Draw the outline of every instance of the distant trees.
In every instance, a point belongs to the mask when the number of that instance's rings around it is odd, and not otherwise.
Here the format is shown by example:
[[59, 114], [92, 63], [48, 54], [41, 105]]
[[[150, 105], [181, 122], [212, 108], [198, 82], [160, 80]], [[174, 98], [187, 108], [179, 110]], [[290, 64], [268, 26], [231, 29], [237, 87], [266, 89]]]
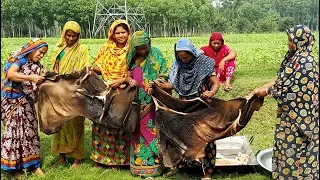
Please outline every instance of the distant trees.
[[[256, 33], [282, 31], [295, 24], [303, 24], [307, 25], [313, 30], [319, 30], [319, 1], [315, 0], [224, 0], [143, 0], [142, 3], [147, 21], [150, 27], [148, 29], [153, 36], [190, 36], [199, 35], [213, 31], [231, 32], [238, 33]], [[69, 1], [57, 0], [1, 0], [1, 37], [32, 37], [37, 36], [48, 37], [58, 37], [65, 22], [69, 20], [75, 20], [81, 25], [83, 38], [91, 38], [96, 2], [96, 0], [73, 0]], [[132, 7], [137, 4], [137, 0], [127, 0], [127, 4]], [[99, 0], [105, 4], [107, 8], [114, 0]], [[116, 2], [120, 4], [124, 2], [120, 1]], [[108, 28], [108, 23], [105, 28]]]

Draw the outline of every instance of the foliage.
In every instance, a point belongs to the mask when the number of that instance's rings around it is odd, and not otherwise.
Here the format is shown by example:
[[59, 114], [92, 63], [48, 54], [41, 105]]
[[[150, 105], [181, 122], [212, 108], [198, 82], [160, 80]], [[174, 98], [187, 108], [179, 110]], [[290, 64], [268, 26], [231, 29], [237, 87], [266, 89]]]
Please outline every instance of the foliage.
[[[282, 31], [295, 24], [304, 24], [308, 26], [313, 30], [318, 30], [319, 26], [319, 0], [307, 0], [303, 1], [297, 0], [194, 0], [143, 0], [141, 6], [143, 7], [147, 23], [149, 26], [148, 30], [153, 37], [164, 36], [189, 36], [202, 35], [213, 31], [217, 31], [237, 33], [256, 33]], [[62, 27], [67, 20], [76, 20], [82, 26], [82, 37], [91, 38], [97, 0], [75, 0], [71, 1], [55, 0], [3, 0], [1, 8], [1, 37], [58, 37]], [[111, 0], [98, 0], [104, 5], [106, 9], [110, 8], [113, 3], [124, 6], [124, 0], [119, 1]], [[135, 8], [139, 4], [137, 0], [127, 0], [127, 4], [129, 8]], [[106, 29], [110, 24], [105, 24]], [[100, 37], [104, 37], [103, 32]]]
[[[236, 70], [233, 81], [233, 90], [229, 92], [224, 92], [222, 86], [216, 96], [222, 99], [229, 99], [246, 96], [255, 88], [270, 81], [275, 75], [287, 49], [287, 38], [285, 33], [261, 34], [224, 34], [226, 44], [234, 49], [238, 54], [236, 62]], [[41, 162], [45, 175], [40, 177], [30, 174], [24, 175], [24, 178], [33, 180], [42, 179], [68, 179], [72, 180], [81, 179], [85, 180], [98, 179], [108, 179], [137, 180], [142, 178], [131, 176], [128, 168], [119, 168], [113, 169], [104, 167], [98, 168], [93, 168], [94, 162], [89, 159], [91, 147], [92, 123], [86, 119], [85, 149], [86, 157], [78, 170], [70, 170], [72, 159], [68, 159], [69, 162], [60, 167], [56, 168], [51, 167], [59, 156], [51, 154], [51, 136], [40, 133], [41, 143]], [[242, 135], [248, 138], [255, 137], [252, 145], [254, 152], [272, 147], [275, 123], [276, 111], [277, 109], [275, 100], [271, 97], [266, 97], [263, 106], [259, 111], [254, 113], [247, 126], [236, 135]], [[260, 180], [266, 180], [270, 179], [270, 175], [258, 167], [255, 172], [248, 174], [241, 174], [236, 167], [233, 171], [228, 173], [219, 168], [213, 174], [213, 179], [224, 180], [228, 179], [237, 180], [245, 180], [249, 179]], [[168, 61], [168, 66], [172, 65], [173, 57], [173, 46], [179, 38], [152, 38], [152, 44], [160, 49], [165, 57]], [[10, 52], [27, 42], [28, 38], [19, 39], [15, 38], [2, 38], [3, 47], [1, 52], [2, 66]], [[194, 171], [191, 167], [190, 169], [180, 171], [177, 175], [169, 178], [173, 180], [186, 179], [184, 180], [200, 179], [201, 175], [201, 170]], [[91, 62], [97, 54], [105, 39], [82, 39], [81, 41], [90, 48]], [[49, 50], [45, 57], [41, 61], [47, 70], [49, 66], [54, 46], [58, 39], [56, 38], [47, 38], [46, 40], [49, 44]], [[209, 34], [205, 37], [189, 37], [197, 48], [208, 44]], [[313, 53], [317, 60], [319, 56], [319, 46], [316, 42]], [[1, 175], [1, 179], [11, 179], [12, 177], [2, 171]], [[316, 40], [319, 40], [319, 34], [315, 33]], [[159, 177], [158, 180], [164, 180], [168, 178]], [[155, 149], [150, 150], [155, 152]], [[149, 153], [149, 150], [144, 151]], [[148, 125], [153, 126], [153, 124]]]

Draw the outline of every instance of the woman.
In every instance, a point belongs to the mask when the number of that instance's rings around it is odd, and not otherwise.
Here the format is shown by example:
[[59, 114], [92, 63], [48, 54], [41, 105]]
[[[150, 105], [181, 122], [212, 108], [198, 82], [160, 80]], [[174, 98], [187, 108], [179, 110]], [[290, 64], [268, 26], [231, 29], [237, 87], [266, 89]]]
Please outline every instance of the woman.
[[204, 47], [200, 48], [204, 53], [205, 55], [210, 57], [214, 59], [215, 63], [215, 70], [217, 73], [217, 79], [218, 77], [220, 83], [224, 83], [225, 81], [225, 90], [227, 91], [231, 91], [232, 89], [231, 80], [233, 76], [235, 69], [235, 58], [237, 55], [235, 51], [226, 45], [224, 44], [224, 40], [222, 34], [219, 32], [213, 32], [211, 36], [209, 41], [209, 45]]
[[[53, 54], [52, 61], [53, 59], [53, 71], [63, 74], [70, 73], [74, 71], [79, 71], [84, 67], [90, 64], [89, 54], [87, 46], [79, 42], [80, 34], [80, 26], [77, 22], [73, 21], [68, 21], [64, 26], [61, 37]], [[59, 160], [52, 166], [54, 167], [58, 166], [66, 161], [66, 154], [72, 157], [75, 159], [73, 165], [72, 163], [72, 168], [78, 168], [81, 159], [85, 159], [84, 150], [84, 125], [85, 117], [77, 117], [63, 124], [61, 131], [53, 135], [52, 148], [52, 153], [55, 154], [59, 153]]]
[[40, 61], [46, 53], [48, 49], [47, 43], [41, 39], [33, 39], [20, 49], [12, 53], [7, 62], [4, 68], [5, 77], [1, 100], [1, 120], [4, 121], [5, 128], [1, 142], [1, 169], [11, 172], [16, 177], [21, 180], [22, 176], [22, 169], [29, 169], [39, 175], [44, 174], [40, 168], [40, 139], [38, 133], [38, 122], [35, 110], [37, 83], [41, 83], [44, 78], [42, 75], [43, 71]]
[[[128, 40], [131, 34], [129, 24], [124, 20], [115, 20], [112, 24], [109, 30], [108, 41], [104, 44], [95, 60], [95, 64], [97, 65], [92, 68], [99, 74], [102, 74], [104, 80], [112, 87], [122, 91], [125, 86], [125, 82], [127, 77], [126, 55], [128, 48]], [[94, 123], [92, 127], [92, 146], [91, 159], [96, 162], [94, 167], [96, 167], [100, 164], [109, 166], [122, 165], [129, 165], [129, 150], [130, 142], [129, 135], [124, 133], [123, 129], [118, 129], [108, 128], [102, 125]]]
[[[219, 82], [216, 76], [214, 69], [214, 61], [210, 58], [204, 55], [194, 47], [190, 40], [186, 39], [180, 39], [176, 44], [174, 49], [175, 53], [175, 59], [174, 63], [171, 68], [169, 74], [169, 82], [164, 82], [156, 81], [157, 84], [162, 88], [166, 90], [174, 89], [179, 95], [181, 99], [192, 99], [197, 97], [201, 97], [205, 100], [210, 101], [209, 99], [213, 97], [217, 92], [219, 88]], [[216, 147], [215, 142], [210, 142], [205, 149], [206, 154], [203, 166], [205, 174], [204, 175], [203, 180], [207, 179], [211, 179], [211, 175], [215, 164], [216, 152]]]
[[286, 54], [275, 79], [251, 92], [250, 96], [255, 95], [262, 97], [266, 96], [270, 93], [274, 97], [278, 104], [278, 109], [274, 141], [272, 164], [272, 179], [319, 179], [319, 158], [318, 154], [319, 150], [319, 110], [318, 91], [319, 89], [318, 68], [315, 60], [311, 53], [314, 42], [314, 37], [309, 28], [303, 25], [298, 25], [291, 28], [287, 31], [288, 39], [288, 46], [289, 50]]
[[150, 177], [160, 175], [163, 169], [161, 165], [161, 161], [158, 148], [157, 147], [157, 141], [155, 125], [155, 106], [150, 95], [148, 95], [151, 86], [150, 82], [164, 76], [166, 72], [166, 61], [163, 57], [162, 54], [158, 48], [151, 46], [151, 40], [148, 33], [143, 31], [136, 31], [130, 40], [128, 53], [126, 58], [128, 67], [128, 82], [130, 86], [136, 85], [139, 87], [138, 96], [138, 101], [141, 107], [140, 114], [140, 120], [135, 131], [132, 135], [130, 146], [130, 170], [133, 175], [137, 175], [145, 177]]

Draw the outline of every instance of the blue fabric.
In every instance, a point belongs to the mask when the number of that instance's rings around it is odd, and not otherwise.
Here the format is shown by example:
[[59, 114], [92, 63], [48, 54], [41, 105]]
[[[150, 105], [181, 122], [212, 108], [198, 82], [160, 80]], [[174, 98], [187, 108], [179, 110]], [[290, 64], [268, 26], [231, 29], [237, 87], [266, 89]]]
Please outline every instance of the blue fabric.
[[[3, 79], [4, 87], [5, 88], [1, 89], [1, 99], [5, 98], [3, 97], [9, 98], [13, 98], [15, 99], [23, 96], [24, 94], [22, 90], [22, 86], [21, 82], [18, 82], [12, 81], [8, 79]], [[14, 64], [18, 66], [19, 68], [19, 69], [28, 62], [26, 58], [27, 57], [23, 57], [19, 59], [17, 59], [13, 62], [7, 61], [7, 63], [5, 65], [4, 72], [7, 73], [8, 69]]]
[[[190, 40], [186, 39], [180, 39], [175, 45], [175, 59], [171, 68], [169, 72], [169, 81], [180, 96], [188, 97], [197, 93], [202, 82], [205, 78], [211, 76], [214, 72], [214, 64], [215, 66], [214, 60], [207, 56], [206, 56], [194, 47]], [[190, 52], [193, 56], [193, 60], [188, 63], [183, 63], [177, 55], [178, 51], [185, 51]]]
[[30, 168], [39, 168], [41, 164], [40, 165], [40, 160], [35, 160], [31, 161], [25, 164], [26, 163], [21, 163], [14, 167], [9, 167], [3, 164], [1, 164], [1, 169], [5, 171], [9, 171], [18, 170]]

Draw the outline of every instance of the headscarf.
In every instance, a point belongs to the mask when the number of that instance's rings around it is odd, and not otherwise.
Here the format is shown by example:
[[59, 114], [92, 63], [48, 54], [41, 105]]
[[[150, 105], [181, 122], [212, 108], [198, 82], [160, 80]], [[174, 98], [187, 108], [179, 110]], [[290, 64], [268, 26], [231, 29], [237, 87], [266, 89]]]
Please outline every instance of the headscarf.
[[[318, 73], [316, 70], [316, 63], [314, 57], [310, 54], [315, 41], [314, 36], [311, 31], [307, 26], [302, 25], [298, 25], [291, 28], [286, 32], [288, 36], [292, 39], [292, 41], [295, 46], [295, 51], [291, 51], [289, 50], [286, 54], [284, 59], [281, 64], [279, 71], [277, 73], [278, 77], [273, 88], [272, 92], [274, 96], [278, 101], [289, 105], [290, 101], [288, 94], [289, 89], [294, 88], [302, 88], [302, 86], [305, 86], [306, 90], [312, 89], [312, 91], [309, 95], [313, 97], [309, 98], [318, 104], [318, 98], [315, 97], [318, 91]], [[307, 87], [304, 82], [308, 83]], [[294, 91], [297, 92], [297, 90]]]
[[[213, 32], [209, 40], [209, 45], [201, 48], [204, 52], [204, 54], [214, 59], [216, 67], [217, 66], [218, 66], [220, 62], [229, 52], [229, 48], [224, 44], [224, 40], [222, 34], [219, 32]], [[217, 40], [221, 41], [221, 49], [220, 47], [219, 51], [214, 51], [211, 44], [213, 40]]]
[[[22, 96], [23, 94], [21, 84], [20, 82], [16, 82], [9, 80], [6, 76], [7, 72], [12, 65], [12, 64], [16, 64], [20, 69], [26, 64], [29, 62], [26, 58], [26, 57], [29, 53], [36, 50], [49, 45], [42, 39], [38, 38], [34, 38], [26, 43], [26, 44], [17, 50], [13, 51], [10, 55], [4, 68], [3, 72], [2, 77], [4, 77], [1, 81], [1, 101], [6, 95], [6, 97], [11, 98], [17, 98]], [[43, 72], [42, 71], [42, 66], [40, 62], [34, 63], [36, 62], [31, 62], [29, 63], [37, 65], [39, 73]]]
[[[169, 80], [173, 86], [174, 89], [182, 96], [190, 96], [196, 94], [203, 80], [214, 73], [214, 61], [210, 58], [199, 52], [193, 45], [190, 40], [186, 39], [180, 39], [175, 45], [175, 59], [174, 63], [171, 68], [169, 74]], [[183, 63], [177, 55], [178, 51], [185, 51], [190, 52], [193, 56], [192, 61], [187, 63]]]
[[[146, 89], [151, 86], [150, 85], [150, 81], [167, 76], [167, 72], [166, 61], [163, 57], [161, 52], [158, 48], [154, 47], [151, 46], [151, 41], [150, 37], [148, 33], [143, 31], [136, 31], [130, 40], [128, 53], [127, 54], [127, 64], [129, 68], [129, 70], [133, 70], [137, 67], [140, 67], [142, 71], [143, 75], [143, 83], [142, 87]], [[145, 46], [143, 45], [148, 45], [150, 46], [149, 51], [146, 57], [142, 59], [141, 58], [137, 58], [135, 57], [137, 52], [136, 51], [135, 47], [141, 46]]]
[[[95, 64], [100, 68], [103, 77], [105, 81], [113, 80], [126, 77], [127, 73], [126, 56], [128, 49], [129, 44], [129, 40], [131, 35], [130, 27], [127, 21], [123, 20], [115, 20], [110, 27], [108, 35], [108, 40], [103, 46], [100, 50], [96, 59], [95, 60]], [[116, 42], [113, 37], [113, 36], [115, 29], [119, 24], [125, 24], [128, 28], [129, 30], [128, 35], [129, 33], [129, 38], [125, 46], [122, 48], [117, 47]]]
[[151, 41], [150, 37], [148, 33], [144, 31], [136, 31], [133, 35], [130, 41], [129, 48], [126, 58], [128, 66], [129, 65], [131, 64], [131, 60], [135, 57], [136, 53], [136, 51], [135, 47], [142, 46], [150, 44], [150, 48], [151, 46]]
[[64, 26], [59, 40], [53, 53], [52, 60], [52, 68], [53, 68], [59, 54], [65, 49], [67, 45], [65, 39], [65, 35], [67, 30], [71, 30], [78, 34], [79, 34], [79, 37], [75, 43], [75, 44], [70, 47], [69, 48], [68, 52], [66, 52], [62, 58], [59, 63], [59, 73], [66, 74], [64, 73], [69, 73], [73, 71], [77, 71], [81, 69], [85, 66], [91, 63], [90, 62], [87, 46], [80, 44], [79, 39], [80, 39], [80, 26], [77, 22], [73, 21], [68, 21]]

